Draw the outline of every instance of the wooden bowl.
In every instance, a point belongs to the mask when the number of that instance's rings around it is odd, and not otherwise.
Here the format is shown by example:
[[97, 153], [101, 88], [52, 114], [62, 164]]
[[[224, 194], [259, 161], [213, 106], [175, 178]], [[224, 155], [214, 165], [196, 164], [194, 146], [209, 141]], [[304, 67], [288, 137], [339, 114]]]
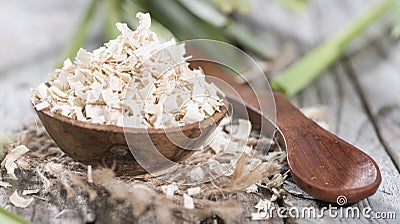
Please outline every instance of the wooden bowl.
[[[136, 176], [146, 174], [146, 170], [140, 166], [131, 153], [125, 137], [129, 138], [129, 144], [134, 143], [136, 152], [142, 155], [146, 155], [148, 149], [146, 144], [141, 144], [145, 138], [149, 138], [159, 152], [166, 158], [174, 162], [178, 162], [184, 160], [197, 150], [188, 150], [183, 148], [197, 149], [201, 147], [215, 129], [227, 112], [227, 107], [221, 107], [220, 111], [200, 122], [172, 128], [162, 129], [153, 129], [125, 128], [117, 126], [96, 124], [74, 120], [64, 116], [51, 112], [47, 109], [39, 111], [34, 107], [37, 114], [42, 123], [49, 134], [60, 148], [70, 157], [82, 163], [96, 167], [103, 166], [115, 166], [114, 170], [117, 176]], [[189, 138], [199, 138], [195, 141], [179, 142], [186, 147], [179, 147], [170, 141], [169, 137], [178, 135], [183, 134]], [[158, 164], [158, 169], [162, 170], [168, 168], [169, 164]], [[38, 99], [32, 99], [32, 104], [36, 105]], [[149, 163], [157, 163], [157, 161], [149, 161]], [[150, 158], [145, 158], [151, 160], [151, 155]]]

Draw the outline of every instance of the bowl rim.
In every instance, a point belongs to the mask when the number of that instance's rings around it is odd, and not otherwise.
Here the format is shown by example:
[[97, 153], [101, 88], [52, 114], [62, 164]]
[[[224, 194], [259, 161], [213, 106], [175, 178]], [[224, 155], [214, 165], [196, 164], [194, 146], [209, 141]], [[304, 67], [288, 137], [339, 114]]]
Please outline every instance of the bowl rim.
[[50, 109], [46, 108], [42, 110], [37, 110], [36, 106], [41, 100], [34, 96], [31, 97], [31, 102], [34, 109], [37, 114], [41, 113], [50, 118], [55, 119], [63, 123], [67, 124], [71, 126], [75, 126], [83, 129], [87, 129], [105, 132], [121, 133], [144, 134], [146, 133], [151, 134], [159, 134], [179, 132], [185, 132], [189, 130], [203, 129], [209, 126], [215, 122], [212, 121], [216, 120], [218, 124], [223, 119], [228, 112], [227, 108], [228, 106], [226, 98], [222, 98], [224, 105], [220, 106], [219, 111], [217, 111], [211, 116], [206, 117], [204, 120], [197, 122], [175, 127], [161, 128], [137, 128], [127, 127], [112, 125], [99, 124], [76, 120], [67, 117], [50, 111]]

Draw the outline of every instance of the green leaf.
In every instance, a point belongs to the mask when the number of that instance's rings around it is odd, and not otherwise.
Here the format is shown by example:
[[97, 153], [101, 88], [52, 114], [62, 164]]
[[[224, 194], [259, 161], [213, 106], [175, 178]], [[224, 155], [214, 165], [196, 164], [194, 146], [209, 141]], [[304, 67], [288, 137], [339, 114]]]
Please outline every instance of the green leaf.
[[397, 0], [392, 13], [393, 21], [393, 26], [394, 24], [391, 35], [395, 38], [399, 38], [400, 36], [400, 0]]
[[[202, 39], [209, 39], [221, 41], [226, 43], [228, 42], [220, 28], [213, 27], [212, 25], [205, 22], [195, 16], [183, 6], [173, 0], [165, 0], [161, 1], [153, 0], [142, 0], [136, 2], [149, 11], [153, 19], [157, 21], [170, 30], [179, 40]], [[222, 49], [215, 49], [206, 45], [205, 45], [203, 50], [219, 61], [229, 62], [229, 64], [240, 64], [240, 58], [227, 48]]]
[[285, 8], [291, 11], [296, 12], [302, 10], [307, 7], [308, 3], [308, 0], [272, 0], [275, 2], [279, 4]]
[[341, 50], [335, 44], [331, 44], [331, 42], [327, 42], [319, 46], [303, 57], [294, 64], [287, 69], [281, 74], [275, 78], [271, 81], [271, 85], [273, 89], [278, 90], [282, 92], [287, 96], [291, 96], [295, 94], [299, 91], [303, 89], [320, 74], [332, 63], [337, 59], [340, 55]]
[[211, 24], [216, 27], [221, 27], [226, 25], [228, 21], [227, 20], [226, 16], [221, 13], [217, 10], [211, 5], [205, 1], [203, 0], [178, 0], [181, 4], [193, 14], [197, 16], [199, 18]]
[[[139, 12], [144, 12], [148, 11], [146, 10], [139, 5], [132, 1], [125, 1], [122, 6], [123, 12], [123, 20], [129, 25], [131, 29], [135, 29], [138, 25], [138, 21], [135, 16]], [[169, 30], [164, 26], [158, 22], [159, 21], [153, 19], [152, 21], [151, 28], [159, 37], [161, 41], [167, 41], [174, 37], [170, 30]]]
[[[82, 47], [84, 42], [85, 42], [87, 35], [88, 29], [91, 23], [91, 21], [95, 12], [96, 7], [99, 0], [92, 0], [88, 7], [88, 8], [74, 36], [71, 42], [67, 47], [63, 53], [62, 56], [62, 60], [66, 60], [64, 59], [69, 58], [72, 60], [75, 56], [78, 50]], [[62, 64], [62, 62], [60, 62], [57, 67], [60, 67]]]
[[395, 0], [387, 0], [372, 7], [355, 19], [346, 27], [338, 33], [321, 44], [284, 71], [281, 75], [272, 80], [271, 85], [274, 89], [278, 90], [284, 93], [288, 96], [292, 96], [304, 88], [329, 66], [340, 57], [344, 47], [353, 39], [360, 34], [373, 22], [379, 18], [389, 9], [391, 9]]
[[215, 4], [221, 9], [223, 13], [227, 14], [237, 11], [240, 13], [244, 14], [250, 11], [251, 6], [251, 2], [248, 0], [214, 0]]
[[105, 22], [104, 37], [105, 41], [108, 41], [112, 39], [115, 39], [119, 34], [115, 24], [118, 22], [121, 22], [121, 10], [120, 5], [121, 1], [119, 0], [105, 0], [105, 4], [106, 12]]
[[153, 19], [158, 21], [172, 32], [177, 38], [181, 40], [199, 38], [204, 38], [218, 40], [226, 42], [226, 38], [222, 34], [219, 29], [217, 29], [211, 25], [194, 16], [184, 7], [174, 0], [165, 0], [161, 1], [155, 0], [140, 0], [136, 2], [138, 2], [143, 8], [147, 9], [150, 13]]
[[9, 224], [26, 224], [30, 223], [28, 222], [19, 216], [13, 213], [6, 210], [2, 207], [0, 207], [0, 223]]
[[262, 42], [254, 36], [246, 28], [239, 24], [234, 21], [231, 21], [231, 22], [225, 29], [226, 34], [231, 38], [236, 41], [243, 47], [252, 52], [263, 59], [268, 59], [272, 60], [272, 59], [276, 58], [276, 56], [271, 54], [271, 50], [269, 50], [266, 46], [266, 44]]

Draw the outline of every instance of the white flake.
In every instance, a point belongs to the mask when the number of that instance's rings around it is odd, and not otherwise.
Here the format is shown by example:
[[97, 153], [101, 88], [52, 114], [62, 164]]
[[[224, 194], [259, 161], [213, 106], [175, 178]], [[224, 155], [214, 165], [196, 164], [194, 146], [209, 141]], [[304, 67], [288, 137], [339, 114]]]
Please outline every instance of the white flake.
[[18, 194], [16, 190], [15, 190], [13, 194], [9, 197], [11, 203], [15, 206], [21, 208], [27, 208], [33, 201], [34, 200], [33, 197], [32, 197], [28, 199], [24, 198], [19, 195]]
[[93, 183], [93, 175], [92, 166], [90, 165], [88, 165], [87, 170], [88, 168], [87, 173], [88, 177], [88, 181], [89, 183]]
[[193, 198], [185, 193], [183, 194], [184, 200], [184, 207], [187, 209], [194, 209], [194, 205]]
[[258, 192], [258, 188], [257, 185], [253, 184], [251, 185], [245, 189], [245, 192], [248, 193], [257, 193]]
[[252, 127], [251, 123], [249, 120], [239, 119], [238, 121], [239, 123], [237, 132], [233, 135], [233, 138], [239, 140], [243, 141], [247, 141], [248, 138], [250, 134]]
[[39, 189], [32, 189], [30, 190], [23, 190], [22, 195], [27, 195], [36, 194], [41, 190]]
[[7, 172], [7, 173], [11, 179], [16, 180], [17, 180], [17, 177], [15, 175], [14, 170], [18, 168], [17, 164], [15, 162], [16, 160], [29, 151], [29, 150], [25, 145], [22, 145], [18, 146], [9, 152], [4, 159], [1, 164], [1, 166], [6, 168]]
[[12, 187], [12, 185], [10, 183], [2, 181], [0, 181], [0, 187], [9, 188], [7, 187]]
[[199, 166], [191, 170], [188, 174], [193, 181], [201, 181], [204, 177], [205, 176], [204, 172], [201, 167], [199, 167]]
[[172, 184], [161, 186], [162, 191], [163, 191], [165, 195], [166, 193], [166, 197], [172, 199], [174, 194], [177, 189], [178, 191], [178, 188], [176, 184], [177, 183], [172, 183]]
[[196, 187], [192, 188], [188, 188], [187, 191], [189, 196], [191, 196], [199, 194], [201, 191], [200, 187]]
[[204, 113], [202, 113], [200, 112], [198, 104], [194, 102], [190, 102], [187, 107], [186, 112], [184, 116], [181, 121], [187, 124], [202, 121], [205, 117]]
[[40, 103], [35, 105], [36, 110], [39, 111], [43, 110], [51, 106], [47, 101], [44, 101]]

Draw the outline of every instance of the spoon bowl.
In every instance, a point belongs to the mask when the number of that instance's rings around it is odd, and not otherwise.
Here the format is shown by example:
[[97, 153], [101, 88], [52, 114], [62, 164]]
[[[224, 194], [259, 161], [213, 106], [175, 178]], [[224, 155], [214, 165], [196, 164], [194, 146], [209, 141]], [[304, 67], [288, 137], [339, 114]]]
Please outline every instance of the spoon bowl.
[[[200, 148], [213, 132], [216, 127], [227, 113], [227, 107], [221, 106], [219, 111], [215, 112], [213, 116], [208, 117], [202, 121], [178, 127], [159, 129], [150, 128], [146, 129], [138, 128], [126, 128], [117, 126], [96, 124], [74, 120], [69, 118], [52, 112], [48, 109], [38, 111], [34, 106], [35, 111], [49, 134], [62, 151], [72, 158], [85, 164], [97, 167], [102, 166], [113, 167], [117, 176], [136, 176], [146, 174], [146, 170], [140, 166], [134, 158], [130, 150], [138, 150], [146, 154], [148, 144], [141, 144], [145, 138], [149, 138], [157, 150], [167, 159], [174, 162], [181, 162], [197, 150], [187, 150], [187, 148], [194, 149]], [[170, 136], [175, 136], [179, 134], [190, 139], [196, 138], [196, 141], [189, 141], [183, 140], [184, 148], [177, 146], [174, 142], [170, 140]], [[128, 135], [130, 142], [135, 142], [135, 148], [129, 147], [126, 139]], [[156, 167], [161, 170], [168, 168], [160, 165]], [[32, 104], [36, 105], [38, 100], [32, 98]]]

